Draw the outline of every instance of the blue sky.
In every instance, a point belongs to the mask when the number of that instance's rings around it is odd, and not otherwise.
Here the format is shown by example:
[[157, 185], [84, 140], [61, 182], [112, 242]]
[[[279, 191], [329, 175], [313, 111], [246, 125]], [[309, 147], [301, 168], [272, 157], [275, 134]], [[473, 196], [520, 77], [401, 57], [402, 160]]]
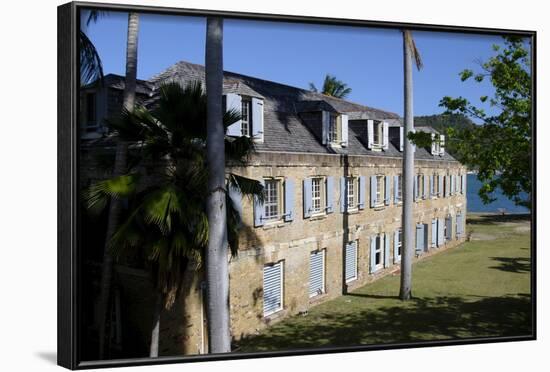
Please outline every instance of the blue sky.
[[[399, 30], [318, 25], [308, 25], [274, 22], [235, 20], [226, 20], [224, 26], [224, 69], [307, 89], [310, 81], [320, 88], [325, 75], [329, 73], [348, 84], [352, 89], [349, 100], [403, 115], [403, 103], [402, 37]], [[414, 38], [423, 58], [424, 68], [414, 73], [414, 115], [428, 115], [443, 112], [437, 103], [445, 95], [465, 97], [480, 105], [479, 96], [492, 94], [493, 90], [490, 83], [461, 82], [458, 75], [465, 68], [477, 68], [476, 61], [485, 60], [493, 54], [492, 44], [502, 44], [502, 39], [496, 36], [422, 32], [414, 32]], [[142, 14], [140, 18], [140, 29], [138, 43], [138, 78], [147, 79], [181, 60], [204, 65], [205, 19], [201, 17], [190, 17]], [[110, 12], [84, 29], [98, 50], [106, 73], [124, 74], [127, 17], [126, 13]]]

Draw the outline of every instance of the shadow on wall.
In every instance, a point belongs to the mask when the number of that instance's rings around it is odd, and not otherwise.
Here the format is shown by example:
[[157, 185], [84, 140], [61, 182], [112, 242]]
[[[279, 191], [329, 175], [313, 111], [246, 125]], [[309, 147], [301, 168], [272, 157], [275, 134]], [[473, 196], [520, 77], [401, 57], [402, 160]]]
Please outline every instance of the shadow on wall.
[[482, 337], [531, 335], [531, 298], [529, 294], [519, 294], [518, 296], [486, 297], [476, 301], [466, 301], [459, 297], [416, 298], [408, 306], [394, 306], [360, 311], [345, 314], [337, 313], [322, 314], [316, 317], [311, 315], [307, 321], [297, 321], [281, 323], [273, 327], [265, 334], [250, 337], [240, 341], [234, 351], [269, 351], [319, 347], [330, 347], [422, 341]]

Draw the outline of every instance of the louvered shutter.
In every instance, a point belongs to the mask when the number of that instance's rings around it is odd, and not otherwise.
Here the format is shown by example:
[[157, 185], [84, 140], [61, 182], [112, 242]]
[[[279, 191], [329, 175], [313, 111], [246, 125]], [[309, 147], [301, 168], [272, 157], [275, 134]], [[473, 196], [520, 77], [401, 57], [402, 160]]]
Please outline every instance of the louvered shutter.
[[371, 274], [375, 272], [376, 270], [376, 262], [375, 258], [376, 252], [376, 236], [371, 236], [370, 241], [370, 260], [369, 270]]
[[404, 149], [404, 128], [402, 127], [400, 127], [400, 135], [399, 140], [400, 138], [399, 149], [402, 153]]
[[439, 247], [444, 245], [445, 241], [444, 230], [444, 220], [445, 219], [441, 218], [439, 219], [438, 220], [438, 245]]
[[[264, 224], [264, 205], [262, 201], [257, 197], [255, 195], [254, 200], [254, 226], [256, 227], [263, 226]], [[265, 183], [263, 179], [259, 181], [263, 187], [265, 187]]]
[[311, 216], [312, 200], [312, 182], [311, 178], [307, 178], [303, 180], [303, 210], [304, 218], [308, 218]]
[[372, 149], [373, 148], [374, 136], [374, 121], [369, 119], [368, 121], [367, 119], [367, 145], [368, 149]]
[[341, 122], [341, 135], [342, 141], [341, 145], [344, 147], [348, 147], [348, 122], [349, 118], [347, 114], [342, 114], [341, 116], [340, 114]]
[[363, 209], [365, 208], [366, 190], [365, 180], [365, 176], [360, 176], [358, 180], [359, 182], [359, 202], [358, 207], [359, 209]]
[[309, 296], [312, 297], [324, 293], [324, 272], [325, 250], [310, 253], [310, 271]]
[[290, 178], [285, 178], [285, 195], [284, 204], [285, 210], [284, 221], [288, 222], [293, 221], [294, 217], [294, 210], [293, 212], [294, 204], [294, 180]]
[[450, 215], [446, 220], [446, 228], [447, 232], [446, 237], [447, 240], [451, 240], [452, 238], [452, 218]]
[[273, 265], [264, 266], [263, 277], [263, 299], [264, 303], [263, 306], [264, 316], [266, 316], [281, 310], [283, 306], [283, 298], [282, 293], [283, 287], [282, 283], [283, 273], [282, 263], [280, 262]]
[[394, 179], [393, 185], [394, 187], [394, 204], [397, 204], [399, 201], [399, 197], [398, 193], [399, 189], [399, 182], [400, 182], [398, 174], [393, 177]]
[[347, 209], [347, 191], [346, 178], [341, 176], [340, 181], [340, 209], [341, 213], [345, 213]]
[[390, 243], [389, 234], [385, 233], [384, 235], [383, 233], [384, 239], [384, 267], [386, 267], [386, 268], [390, 266]]
[[416, 227], [416, 254], [419, 255], [423, 252], [424, 248], [423, 244], [424, 242], [424, 228], [423, 224], [417, 224]]
[[432, 175], [430, 175], [430, 196], [431, 198], [435, 197], [435, 177], [432, 173]]
[[322, 111], [322, 144], [327, 144], [328, 142], [329, 129], [330, 117], [330, 112], [324, 111]]
[[264, 138], [264, 101], [261, 99], [252, 97], [251, 101], [252, 107], [252, 136], [255, 141], [259, 142], [263, 142]]
[[441, 197], [443, 194], [443, 176], [439, 175], [438, 176], [438, 180], [439, 186], [438, 193], [438, 197]]
[[385, 205], [390, 205], [391, 199], [391, 177], [389, 176], [385, 176]]
[[417, 175], [414, 175], [414, 181], [413, 188], [414, 200], [415, 202], [418, 198], [419, 190], [418, 179]]
[[382, 125], [383, 138], [382, 147], [385, 150], [387, 150], [389, 146], [389, 129], [388, 124], [387, 122], [383, 122]]
[[[242, 109], [242, 100], [240, 95], [232, 93], [225, 94], [225, 101], [226, 111], [232, 110], [241, 115]], [[239, 120], [229, 126], [226, 131], [227, 135], [232, 136], [242, 136], [242, 125], [241, 120]]]
[[423, 175], [423, 193], [422, 198], [426, 199], [428, 196], [428, 185], [429, 187], [428, 177], [427, 175]]
[[431, 225], [431, 247], [436, 247], [437, 245], [437, 220], [435, 219], [433, 219]]
[[393, 254], [394, 258], [394, 263], [396, 263], [400, 261], [399, 248], [399, 230], [396, 230], [394, 233], [394, 250]]
[[377, 190], [377, 183], [376, 176], [371, 176], [370, 179], [370, 205], [371, 207], [375, 207], [377, 202], [376, 198]]
[[326, 178], [326, 198], [327, 200], [326, 213], [329, 214], [334, 212], [334, 179], [331, 175]]
[[351, 242], [346, 245], [345, 255], [345, 276], [346, 282], [352, 281], [357, 278], [357, 246], [356, 242]]

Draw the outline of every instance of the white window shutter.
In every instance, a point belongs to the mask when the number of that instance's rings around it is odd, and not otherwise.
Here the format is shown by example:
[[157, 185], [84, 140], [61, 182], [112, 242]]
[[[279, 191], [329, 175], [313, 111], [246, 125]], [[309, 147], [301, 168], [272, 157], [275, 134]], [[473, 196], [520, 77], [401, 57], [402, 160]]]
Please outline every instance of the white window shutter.
[[334, 212], [334, 179], [331, 175], [326, 178], [326, 213], [329, 214], [333, 212]]
[[308, 218], [311, 216], [312, 200], [312, 182], [311, 178], [307, 178], [303, 180], [303, 212], [304, 218]]
[[370, 263], [369, 267], [370, 266], [369, 270], [371, 274], [375, 272], [376, 270], [375, 252], [376, 248], [376, 236], [371, 236], [370, 239]]
[[400, 127], [400, 133], [399, 137], [400, 143], [400, 149], [398, 149], [402, 152], [404, 149], [404, 127]]
[[431, 154], [434, 155], [439, 155], [439, 152], [437, 152], [435, 138], [435, 133], [431, 133]]
[[370, 181], [370, 204], [371, 208], [375, 207], [377, 202], [376, 198], [377, 192], [377, 181], [376, 176], [371, 176]]
[[344, 148], [348, 146], [348, 122], [349, 118], [347, 114], [343, 114], [341, 115], [340, 116], [341, 124], [340, 129], [341, 127], [341, 144]]
[[385, 186], [384, 184], [385, 190], [385, 197], [384, 201], [385, 205], [390, 205], [391, 199], [391, 191], [390, 193], [391, 187], [391, 176], [387, 175], [389, 176], [385, 176]]
[[365, 183], [366, 185], [365, 178], [366, 180], [365, 176], [360, 176], [359, 179], [359, 201], [358, 208], [360, 209], [364, 209], [365, 207], [365, 203], [366, 197], [365, 192], [366, 188]]
[[367, 144], [368, 149], [372, 149], [373, 148], [374, 136], [374, 121], [369, 119], [368, 121], [367, 119], [367, 135], [368, 139]]
[[284, 220], [287, 222], [293, 221], [294, 217], [294, 180], [290, 178], [286, 178], [285, 183], [285, 188], [284, 192], [285, 196], [284, 202], [285, 210]]
[[327, 144], [328, 142], [329, 128], [330, 116], [330, 112], [324, 111], [322, 111], [322, 144]]
[[[226, 112], [232, 110], [236, 112], [241, 116], [242, 108], [242, 100], [240, 95], [233, 93], [229, 93], [225, 95], [226, 108]], [[241, 120], [239, 120], [227, 127], [227, 135], [232, 136], [242, 136]]]
[[261, 99], [253, 97], [251, 101], [252, 107], [252, 136], [255, 142], [263, 142], [264, 138], [264, 101]]
[[439, 155], [442, 156], [445, 154], [445, 135], [440, 135], [440, 150]]
[[382, 125], [383, 125], [382, 130], [383, 128], [383, 149], [386, 150], [388, 149], [389, 143], [389, 129], [388, 124], [387, 122], [383, 122]]

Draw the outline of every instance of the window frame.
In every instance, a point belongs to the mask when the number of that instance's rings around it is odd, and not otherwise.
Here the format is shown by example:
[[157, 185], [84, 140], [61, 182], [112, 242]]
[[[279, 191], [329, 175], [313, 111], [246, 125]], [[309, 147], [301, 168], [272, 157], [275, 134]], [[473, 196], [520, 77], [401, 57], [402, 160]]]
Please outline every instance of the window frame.
[[426, 198], [426, 196], [424, 194], [424, 175], [423, 173], [419, 173], [416, 175], [417, 179], [416, 183], [417, 185], [417, 191], [418, 197], [417, 195], [417, 200], [421, 200]]
[[[262, 292], [265, 288], [264, 283], [265, 279], [263, 276], [263, 271], [266, 266], [271, 266], [280, 265], [280, 306], [276, 309], [272, 311], [267, 313], [262, 309], [263, 313], [263, 318], [268, 317], [281, 311], [284, 309], [284, 275], [285, 271], [284, 264], [284, 259], [270, 264], [264, 264], [262, 271]], [[265, 302], [265, 291], [262, 298]]]
[[440, 191], [439, 188], [439, 175], [436, 173], [434, 173], [433, 176], [433, 190], [434, 192], [432, 196], [430, 197], [433, 199], [437, 199]]
[[374, 120], [373, 123], [373, 140], [372, 144], [373, 148], [377, 149], [381, 149], [383, 146], [384, 138], [383, 121]]
[[[327, 205], [326, 200], [326, 176], [315, 176], [311, 178], [311, 215], [312, 217], [326, 214], [326, 209]], [[319, 196], [314, 196], [316, 192], [315, 189], [315, 184], [318, 179], [319, 183]], [[316, 200], [319, 200], [319, 210], [315, 209], [314, 206]]]
[[400, 174], [397, 174], [398, 179], [397, 186], [394, 184], [394, 187], [397, 187], [397, 204], [402, 204], [403, 200], [402, 179], [402, 173], [398, 173]]
[[[284, 178], [280, 177], [264, 177], [264, 193], [263, 216], [263, 220], [265, 224], [270, 224], [280, 222], [284, 217]], [[268, 183], [272, 183], [274, 182], [277, 184], [275, 189], [277, 194], [276, 196], [277, 198], [276, 203], [272, 203], [269, 205], [277, 205], [277, 215], [272, 217], [268, 217], [267, 209], [268, 205], [268, 198], [266, 194], [267, 186]]]
[[385, 191], [385, 175], [383, 175], [377, 174], [376, 176], [375, 174], [377, 187], [376, 190], [376, 196], [375, 207], [381, 207], [385, 206], [385, 196], [386, 198]]
[[[375, 239], [374, 260], [374, 266], [376, 272], [384, 267], [384, 248], [382, 243], [384, 235], [384, 233], [380, 233], [378, 234], [377, 234]], [[377, 254], [379, 254], [380, 263], [376, 263]]]
[[[241, 136], [251, 137], [252, 127], [252, 99], [247, 96], [241, 96]], [[246, 121], [244, 115], [244, 110], [245, 106], [247, 111], [246, 116]], [[246, 128], [247, 133], [243, 130]]]
[[[349, 278], [350, 279], [346, 278], [346, 272], [344, 268], [344, 280], [346, 284], [350, 283], [357, 280], [359, 277], [359, 256], [358, 258], [359, 246], [358, 248], [359, 243], [358, 239], [350, 241], [346, 244], [354, 244], [355, 255], [354, 272], [354, 276]], [[346, 267], [346, 262], [344, 262], [344, 267]]]
[[399, 256], [397, 256], [400, 260], [402, 255], [403, 235], [403, 231], [401, 227], [399, 230], [398, 228], [398, 235], [397, 233], [398, 239], [398, 243], [397, 245], [398, 249], [397, 251], [398, 255]]
[[[358, 177], [354, 176], [345, 176], [346, 188], [346, 196], [345, 194], [346, 199], [347, 211], [354, 211], [358, 210], [360, 193], [359, 186], [359, 181]], [[351, 195], [352, 203], [350, 203], [350, 183], [351, 183], [353, 194]]]
[[[321, 292], [314, 294], [309, 293], [309, 298], [311, 299], [323, 295], [327, 293], [326, 288], [326, 248], [321, 249], [315, 250], [310, 252], [310, 265], [311, 263], [311, 256], [313, 253], [322, 254], [322, 285]], [[311, 281], [311, 273], [310, 271], [309, 277], [310, 283]]]

